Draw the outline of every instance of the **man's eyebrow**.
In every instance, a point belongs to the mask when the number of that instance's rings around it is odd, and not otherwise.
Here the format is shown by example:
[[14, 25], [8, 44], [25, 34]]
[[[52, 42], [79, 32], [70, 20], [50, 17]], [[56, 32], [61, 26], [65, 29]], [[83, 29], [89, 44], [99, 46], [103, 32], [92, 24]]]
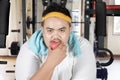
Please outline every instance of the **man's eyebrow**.
[[66, 27], [63, 27], [59, 28], [59, 30], [62, 29], [66, 29]]
[[53, 31], [53, 28], [47, 27], [45, 28], [48, 29], [52, 29]]
[[[45, 28], [49, 30], [55, 30], [53, 28], [47, 27]], [[66, 27], [62, 27], [57, 30], [66, 29]]]

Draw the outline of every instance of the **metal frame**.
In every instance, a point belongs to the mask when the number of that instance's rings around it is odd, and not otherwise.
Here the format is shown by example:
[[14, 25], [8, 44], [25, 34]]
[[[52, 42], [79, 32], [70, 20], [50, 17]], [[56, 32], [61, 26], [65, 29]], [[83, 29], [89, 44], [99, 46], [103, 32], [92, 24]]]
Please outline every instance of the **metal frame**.
[[22, 21], [23, 35], [23, 43], [25, 43], [27, 39], [26, 38], [26, 25], [29, 24], [29, 25], [32, 24], [32, 32], [34, 33], [36, 29], [35, 27], [36, 21], [36, 0], [32, 0], [32, 21], [29, 20], [27, 23], [26, 16], [26, 0], [22, 0]]
[[[96, 10], [95, 10], [92, 8], [93, 7], [91, 3], [93, 3], [93, 1], [95, 1], [95, 0], [85, 0], [85, 15], [84, 14], [85, 26], [84, 26], [84, 37], [89, 40], [89, 27], [90, 27], [90, 24], [91, 22], [90, 22], [90, 17], [94, 17], [90, 15], [96, 14]], [[109, 10], [106, 10], [106, 16], [120, 16], [120, 9], [109, 9]], [[118, 8], [120, 5], [111, 5], [111, 6], [114, 6]], [[99, 2], [103, 0], [97, 0]], [[107, 4], [106, 7], [107, 7]], [[106, 9], [108, 9], [106, 8]], [[110, 5], [109, 6], [110, 6]]]
[[91, 14], [95, 14], [95, 11], [92, 9], [90, 8], [92, 7], [91, 2], [95, 1], [93, 0], [85, 0], [85, 12], [84, 19], [85, 23], [84, 30], [84, 37], [89, 40], [89, 27]]
[[27, 42], [26, 41], [26, 0], [22, 0], [22, 22], [23, 34], [23, 43]]

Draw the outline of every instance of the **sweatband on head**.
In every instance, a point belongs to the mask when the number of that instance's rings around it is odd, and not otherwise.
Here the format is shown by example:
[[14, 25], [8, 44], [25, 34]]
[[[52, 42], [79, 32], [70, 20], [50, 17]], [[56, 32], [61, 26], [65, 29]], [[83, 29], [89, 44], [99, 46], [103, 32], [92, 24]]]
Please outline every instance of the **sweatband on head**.
[[53, 17], [57, 17], [65, 20], [71, 23], [71, 18], [68, 16], [62, 13], [58, 12], [51, 12], [42, 17], [42, 21], [46, 20], [48, 18]]

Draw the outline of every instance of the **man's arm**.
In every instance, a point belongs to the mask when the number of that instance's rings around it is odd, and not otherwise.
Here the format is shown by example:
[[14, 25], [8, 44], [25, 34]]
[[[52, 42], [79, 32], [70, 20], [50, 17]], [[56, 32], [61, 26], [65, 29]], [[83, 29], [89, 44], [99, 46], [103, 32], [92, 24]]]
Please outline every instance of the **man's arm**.
[[23, 44], [18, 55], [16, 60], [15, 73], [16, 80], [29, 80], [31, 76], [33, 76], [34, 73], [38, 70], [40, 65], [41, 65], [41, 61], [42, 62], [38, 56], [35, 55], [37, 54], [35, 54], [30, 50], [29, 49], [27, 43]]
[[43, 67], [39, 67], [41, 68], [37, 71], [39, 72], [34, 73], [36, 74], [32, 76], [31, 80], [51, 80], [52, 75], [56, 66], [66, 57], [66, 45], [60, 44], [58, 47], [53, 50], [50, 48], [49, 47], [48, 53], [49, 51], [48, 56], [46, 62], [41, 66]]

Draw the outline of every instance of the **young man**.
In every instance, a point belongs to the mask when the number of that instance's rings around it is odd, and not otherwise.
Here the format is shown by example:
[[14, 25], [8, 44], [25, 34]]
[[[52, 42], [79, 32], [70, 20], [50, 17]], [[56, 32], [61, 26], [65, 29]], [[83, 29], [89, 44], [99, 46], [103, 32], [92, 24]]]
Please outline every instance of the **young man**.
[[40, 30], [36, 31], [26, 43], [22, 46], [17, 58], [16, 65], [16, 69], [15, 74], [16, 76], [16, 80], [96, 80], [96, 64], [95, 57], [93, 52], [93, 48], [89, 42], [85, 39], [81, 37], [79, 39], [71, 30], [71, 17], [69, 12], [65, 7], [61, 7], [61, 6], [55, 3], [54, 3], [49, 6], [46, 9], [43, 13], [42, 18], [42, 30]]

